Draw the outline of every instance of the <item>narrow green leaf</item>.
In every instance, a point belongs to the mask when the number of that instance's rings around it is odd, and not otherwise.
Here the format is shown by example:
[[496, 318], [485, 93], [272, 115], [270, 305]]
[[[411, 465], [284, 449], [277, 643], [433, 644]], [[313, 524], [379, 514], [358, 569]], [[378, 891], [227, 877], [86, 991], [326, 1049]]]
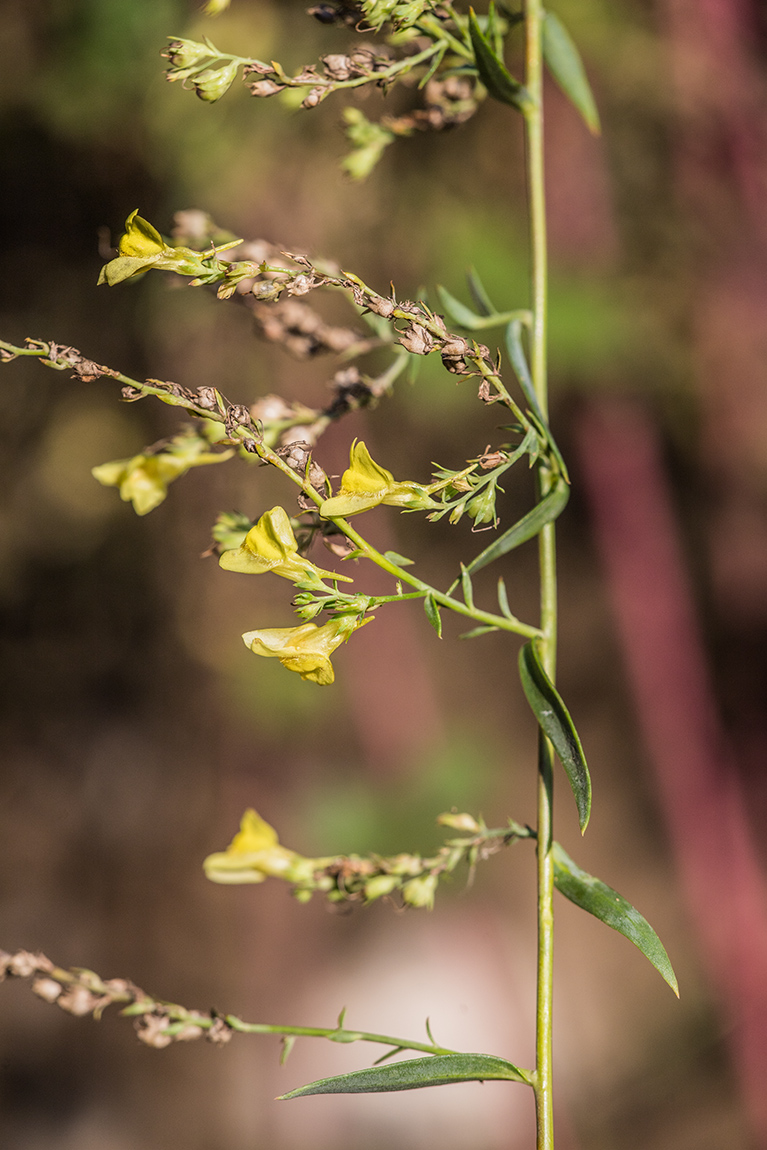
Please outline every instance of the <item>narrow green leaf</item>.
[[522, 111], [531, 104], [531, 98], [524, 86], [511, 76], [503, 62], [495, 52], [480, 26], [473, 8], [469, 8], [469, 30], [479, 77], [491, 96]]
[[436, 54], [426, 72], [419, 82], [418, 87], [419, 90], [425, 88], [440, 66], [444, 57], [447, 47], [446, 43]]
[[464, 633], [459, 636], [460, 639], [472, 639], [489, 633], [498, 631], [498, 627], [490, 625], [481, 625], [468, 632]]
[[461, 563], [461, 581], [463, 597], [467, 607], [472, 611], [474, 607], [473, 592], [471, 577], [468, 569]]
[[433, 596], [429, 593], [424, 600], [424, 608], [427, 619], [436, 632], [439, 638], [442, 638], [442, 624], [440, 611]]
[[524, 692], [541, 728], [552, 743], [568, 777], [575, 798], [581, 831], [585, 832], [589, 820], [591, 804], [591, 782], [580, 739], [564, 702], [542, 666], [534, 640], [522, 646], [519, 655], [519, 672]]
[[384, 554], [384, 558], [401, 567], [409, 566], [414, 564], [414, 561], [406, 557], [405, 557], [394, 551], [386, 551]]
[[554, 881], [557, 889], [573, 903], [590, 913], [634, 943], [658, 971], [678, 997], [679, 993], [677, 980], [666, 951], [656, 933], [644, 917], [620, 894], [600, 880], [580, 869], [558, 843], [554, 841], [552, 848], [555, 872]]
[[543, 50], [544, 58], [553, 76], [565, 94], [579, 112], [591, 132], [597, 136], [600, 132], [600, 123], [598, 111], [579, 51], [568, 31], [557, 16], [547, 11], [544, 16], [543, 31]]
[[515, 619], [510, 610], [505, 582], [501, 576], [498, 580], [497, 591], [498, 601], [501, 612], [507, 619], [514, 621]]
[[486, 317], [497, 313], [497, 310], [490, 299], [487, 292], [479, 278], [476, 268], [472, 267], [466, 272], [467, 284], [472, 298], [479, 312]]
[[551, 455], [556, 462], [559, 473], [566, 484], [569, 484], [569, 472], [563, 457], [546, 422], [538, 418], [536, 414], [530, 413], [531, 422], [533, 422], [542, 437], [548, 443]]
[[530, 1080], [526, 1073], [505, 1060], [494, 1056], [477, 1054], [452, 1054], [431, 1056], [371, 1067], [363, 1070], [316, 1081], [280, 1096], [279, 1101], [318, 1094], [392, 1092], [471, 1081], [501, 1080], [521, 1082], [530, 1085]]
[[490, 0], [487, 17], [486, 30], [486, 36], [497, 57], [501, 57], [503, 50], [503, 42], [500, 24], [498, 20], [496, 6], [494, 0]]
[[280, 1056], [280, 1066], [285, 1065], [296, 1041], [297, 1036], [293, 1035], [286, 1035], [282, 1037], [282, 1048]]
[[547, 427], [547, 421], [539, 405], [528, 364], [522, 341], [522, 322], [518, 319], [514, 319], [508, 326], [506, 330], [506, 343], [510, 361], [521, 388], [531, 409], [542, 423]]
[[569, 498], [570, 488], [563, 482], [559, 482], [534, 508], [471, 561], [466, 570], [473, 574], [490, 563], [498, 559], [523, 543], [537, 535], [546, 524], [556, 519], [565, 507]]
[[443, 308], [449, 318], [467, 330], [476, 330], [485, 326], [482, 321], [482, 317], [478, 316], [458, 300], [442, 286], [438, 284], [436, 290]]

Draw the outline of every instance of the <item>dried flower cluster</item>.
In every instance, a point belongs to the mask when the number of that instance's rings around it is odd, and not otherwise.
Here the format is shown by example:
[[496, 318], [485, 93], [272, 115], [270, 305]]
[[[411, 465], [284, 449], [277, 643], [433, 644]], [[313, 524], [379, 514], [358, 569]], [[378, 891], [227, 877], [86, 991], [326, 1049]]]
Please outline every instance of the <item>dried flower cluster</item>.
[[129, 980], [119, 978], [104, 980], [92, 971], [78, 968], [67, 970], [58, 967], [43, 954], [22, 950], [12, 954], [0, 950], [0, 983], [7, 978], [32, 979], [32, 990], [38, 997], [77, 1017], [92, 1016], [98, 1020], [106, 1008], [113, 1004], [121, 1007], [120, 1014], [135, 1018], [134, 1025], [139, 1039], [147, 1045], [160, 1049], [174, 1042], [189, 1041], [203, 1036], [209, 1041], [220, 1046], [232, 1038], [233, 1029], [223, 1018], [214, 1012], [203, 1013], [152, 998]]

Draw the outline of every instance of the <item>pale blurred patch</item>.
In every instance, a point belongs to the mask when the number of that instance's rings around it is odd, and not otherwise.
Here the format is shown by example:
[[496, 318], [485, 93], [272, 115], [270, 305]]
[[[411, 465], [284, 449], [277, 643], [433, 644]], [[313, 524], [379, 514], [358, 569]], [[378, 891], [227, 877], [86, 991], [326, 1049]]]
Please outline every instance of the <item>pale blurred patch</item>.
[[91, 476], [91, 468], [106, 461], [131, 455], [142, 447], [135, 442], [136, 431], [132, 421], [118, 409], [90, 398], [63, 406], [40, 442], [32, 479], [35, 491], [50, 516], [60, 515], [73, 521], [67, 528], [89, 533], [94, 526], [111, 517], [120, 505], [116, 493], [105, 489]]

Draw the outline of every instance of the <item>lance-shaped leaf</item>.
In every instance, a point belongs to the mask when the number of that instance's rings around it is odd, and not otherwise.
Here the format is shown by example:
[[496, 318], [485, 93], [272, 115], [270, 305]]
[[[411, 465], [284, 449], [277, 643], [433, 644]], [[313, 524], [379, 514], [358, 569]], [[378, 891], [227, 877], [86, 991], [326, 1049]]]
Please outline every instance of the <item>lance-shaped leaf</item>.
[[585, 832], [589, 820], [591, 803], [591, 782], [585, 758], [579, 737], [565, 704], [543, 667], [533, 640], [523, 645], [519, 655], [519, 672], [524, 692], [541, 728], [554, 747], [567, 775], [575, 798], [581, 831]]
[[555, 79], [565, 94], [580, 113], [591, 132], [596, 135], [600, 133], [600, 124], [599, 115], [580, 54], [571, 36], [557, 16], [550, 12], [546, 12], [543, 25], [543, 52], [546, 63]]
[[560, 480], [552, 489], [533, 509], [492, 543], [468, 564], [466, 569], [471, 575], [538, 534], [544, 526], [558, 517], [568, 502], [570, 490], [565, 482]]
[[474, 610], [473, 589], [472, 582], [470, 574], [463, 564], [461, 564], [461, 579], [462, 591], [466, 605], [470, 610]]
[[500, 101], [523, 111], [531, 104], [531, 97], [526, 88], [511, 76], [502, 60], [497, 55], [479, 24], [474, 10], [469, 8], [469, 29], [479, 77], [491, 96]]
[[487, 292], [483, 285], [475, 268], [471, 267], [466, 273], [467, 285], [473, 300], [479, 312], [486, 317], [497, 313], [497, 309], [491, 301]]
[[531, 409], [546, 427], [547, 421], [539, 405], [522, 342], [522, 324], [520, 320], [516, 319], [509, 324], [506, 330], [506, 344], [511, 364], [523, 392]]
[[558, 843], [554, 841], [552, 851], [555, 871], [554, 880], [557, 889], [573, 903], [590, 913], [634, 943], [658, 971], [678, 997], [678, 983], [666, 951], [656, 933], [647, 921], [624, 897], [600, 880], [580, 869]]
[[436, 290], [443, 308], [449, 318], [467, 330], [479, 330], [486, 326], [483, 316], [479, 316], [473, 311], [454, 297], [446, 288], [438, 284]]
[[424, 600], [424, 608], [427, 619], [436, 632], [438, 637], [442, 638], [442, 622], [439, 608], [432, 594], [427, 594]]
[[522, 1082], [529, 1085], [531, 1081], [526, 1073], [500, 1057], [477, 1054], [451, 1054], [432, 1056], [371, 1067], [360, 1071], [315, 1081], [281, 1096], [279, 1100], [322, 1094], [392, 1092], [471, 1081], [502, 1080]]

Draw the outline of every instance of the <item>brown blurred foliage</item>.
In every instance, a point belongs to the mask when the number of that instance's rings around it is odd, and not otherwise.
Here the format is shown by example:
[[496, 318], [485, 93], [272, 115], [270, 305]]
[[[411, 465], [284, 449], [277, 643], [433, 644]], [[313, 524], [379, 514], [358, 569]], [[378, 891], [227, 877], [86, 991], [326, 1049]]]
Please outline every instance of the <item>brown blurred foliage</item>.
[[[283, 587], [255, 586], [200, 560], [216, 511], [236, 508], [254, 516], [286, 496], [276, 478], [232, 464], [187, 475], [145, 520], [90, 478], [91, 466], [138, 450], [175, 427], [160, 405], [119, 406], [109, 383], [83, 384], [24, 361], [0, 368], [0, 598], [3, 681], [0, 852], [3, 948], [41, 948], [57, 962], [133, 979], [160, 997], [258, 1020], [327, 1025], [346, 1004], [349, 1024], [417, 1035], [427, 1014], [440, 1042], [531, 1060], [534, 906], [532, 860], [518, 851], [487, 864], [472, 892], [443, 893], [431, 918], [377, 906], [344, 918], [293, 903], [279, 887], [220, 889], [204, 882], [200, 861], [229, 840], [243, 807], [253, 804], [303, 851], [427, 849], [436, 839], [433, 816], [451, 806], [532, 821], [534, 732], [502, 636], [459, 645], [455, 626], [440, 646], [417, 608], [381, 616], [338, 655], [335, 687], [322, 691], [243, 651], [241, 630], [291, 621]], [[624, 892], [660, 931], [681, 979], [680, 1005], [630, 945], [567, 905], [559, 907], [557, 1029], [561, 1148], [699, 1150], [755, 1146], [754, 1069], [764, 1048], [756, 1031], [743, 1041], [740, 1011], [759, 1009], [760, 909], [737, 878], [762, 881], [748, 838], [767, 816], [765, 684], [767, 549], [767, 23], [758, 0], [566, 0], [555, 6], [582, 46], [603, 116], [603, 138], [591, 139], [557, 88], [547, 91], [554, 428], [574, 471], [574, 496], [561, 525], [561, 686], [587, 747], [595, 785], [594, 819], [583, 843], [563, 788], [558, 835], [581, 864]], [[56, 339], [124, 372], [217, 386], [238, 403], [272, 392], [320, 405], [335, 366], [328, 358], [298, 363], [253, 337], [245, 310], [152, 277], [112, 290], [94, 287], [104, 252], [133, 208], [168, 232], [175, 209], [200, 206], [236, 233], [335, 258], [373, 284], [411, 296], [439, 280], [460, 297], [465, 267], [474, 264], [499, 307], [524, 303], [526, 268], [521, 126], [504, 108], [486, 106], [469, 125], [394, 146], [365, 186], [341, 177], [340, 101], [299, 115], [236, 90], [212, 107], [163, 82], [158, 53], [168, 35], [209, 33], [217, 44], [297, 66], [344, 46], [346, 31], [321, 29], [295, 0], [238, 0], [213, 24], [184, 0], [6, 0], [0, 103], [0, 177], [3, 189], [0, 335]], [[270, 1100], [301, 1081], [363, 1064], [367, 1052], [301, 1043], [282, 1070], [274, 1040], [238, 1038], [221, 1051], [199, 1044], [146, 1050], [120, 1020], [77, 1021], [9, 983], [0, 991], [0, 1144], [16, 1150], [205, 1150], [269, 1147], [523, 1147], [531, 1145], [530, 1100], [500, 1083], [380, 1098]], [[430, 460], [454, 466], [498, 439], [492, 411], [429, 361], [413, 387], [333, 428], [320, 445], [323, 467], [337, 475], [355, 434], [396, 474], [427, 477]], [[382, 508], [370, 532], [446, 584], [476, 544], [465, 525], [432, 527]], [[686, 663], [664, 691], [671, 737], [700, 748], [682, 770], [647, 687], [668, 667], [668, 627], [651, 648], [634, 641], [664, 605], [687, 625]], [[535, 612], [535, 548], [527, 544], [504, 568], [512, 606], [528, 619]], [[663, 538], [678, 599], [629, 556]], [[526, 509], [532, 494], [523, 475], [508, 483], [503, 522]], [[646, 517], [631, 517], [633, 474], [657, 495]], [[736, 798], [734, 823], [716, 803], [721, 781]], [[708, 867], [722, 881], [696, 894], [693, 879]], [[658, 768], [679, 785], [658, 786]], [[727, 951], [732, 930], [745, 946]]]

